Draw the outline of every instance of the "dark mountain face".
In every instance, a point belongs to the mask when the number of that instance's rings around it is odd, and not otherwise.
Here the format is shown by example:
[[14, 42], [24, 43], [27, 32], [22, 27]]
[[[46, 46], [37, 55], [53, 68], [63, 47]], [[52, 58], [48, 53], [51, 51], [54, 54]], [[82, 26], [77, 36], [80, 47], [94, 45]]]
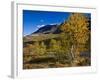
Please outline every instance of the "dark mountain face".
[[58, 30], [56, 29], [58, 29], [58, 25], [46, 25], [40, 28], [36, 31], [31, 34], [40, 34], [38, 33], [44, 34], [55, 33], [56, 31], [56, 34]]
[[46, 25], [40, 28], [36, 31], [30, 34], [31, 35], [24, 36], [24, 40], [25, 42], [30, 41], [32, 41], [34, 35], [35, 36], [39, 36], [41, 33], [41, 35], [53, 33], [51, 34], [57, 34], [61, 33], [60, 26], [61, 25]]

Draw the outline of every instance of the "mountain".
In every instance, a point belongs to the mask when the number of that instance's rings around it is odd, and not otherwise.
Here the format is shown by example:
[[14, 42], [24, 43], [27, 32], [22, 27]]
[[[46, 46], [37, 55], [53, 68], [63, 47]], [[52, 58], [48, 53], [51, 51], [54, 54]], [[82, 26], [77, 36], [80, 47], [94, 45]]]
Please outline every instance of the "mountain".
[[43, 25], [45, 26], [41, 27], [36, 31], [28, 35], [24, 36], [24, 42], [32, 41], [34, 37], [34, 41], [37, 40], [39, 40], [41, 38], [42, 40], [42, 38], [46, 39], [58, 37], [59, 33], [61, 32], [60, 27], [60, 25]]
[[36, 31], [31, 34], [31, 35], [38, 34], [46, 34], [53, 33], [57, 32], [58, 26], [59, 25], [46, 25], [40, 28]]

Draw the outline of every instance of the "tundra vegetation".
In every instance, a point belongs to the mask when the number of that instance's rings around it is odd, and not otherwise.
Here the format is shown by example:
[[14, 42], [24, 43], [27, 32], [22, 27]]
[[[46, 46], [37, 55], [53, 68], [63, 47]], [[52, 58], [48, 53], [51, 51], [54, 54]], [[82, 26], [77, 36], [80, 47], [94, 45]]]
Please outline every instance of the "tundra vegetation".
[[37, 36], [33, 36], [31, 37], [31, 41], [26, 40], [28, 39], [23, 38], [23, 69], [29, 69], [46, 68], [50, 68], [67, 67], [71, 67], [86, 66], [90, 66], [91, 64], [91, 59], [90, 40], [91, 36], [90, 31], [91, 33], [91, 28], [90, 18], [89, 18], [85, 15], [82, 13], [72, 13], [67, 20], [59, 25], [58, 26], [59, 31], [60, 29], [60, 33], [56, 34], [51, 33], [47, 34], [42, 34]]

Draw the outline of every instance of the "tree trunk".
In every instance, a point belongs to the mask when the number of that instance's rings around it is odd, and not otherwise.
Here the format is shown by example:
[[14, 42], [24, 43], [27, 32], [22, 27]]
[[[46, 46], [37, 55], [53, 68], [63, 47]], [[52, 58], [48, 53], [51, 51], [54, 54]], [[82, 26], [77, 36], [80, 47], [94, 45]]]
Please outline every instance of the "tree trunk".
[[71, 48], [71, 53], [72, 61], [75, 57], [74, 48], [74, 45], [72, 45]]

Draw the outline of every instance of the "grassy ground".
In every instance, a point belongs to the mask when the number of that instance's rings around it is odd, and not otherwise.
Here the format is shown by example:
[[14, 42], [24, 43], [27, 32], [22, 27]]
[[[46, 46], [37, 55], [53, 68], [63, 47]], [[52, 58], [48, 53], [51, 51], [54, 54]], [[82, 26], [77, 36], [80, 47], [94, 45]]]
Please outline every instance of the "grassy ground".
[[56, 57], [46, 57], [40, 56], [42, 57], [32, 58], [29, 60], [23, 63], [23, 69], [32, 69], [45, 68], [53, 68], [66, 67], [72, 67], [85, 66], [90, 66], [91, 62], [90, 64], [90, 58], [88, 57], [79, 57], [72, 61], [69, 61], [65, 59], [66, 60], [62, 59], [64, 60], [59, 60], [59, 61], [54, 58]]

